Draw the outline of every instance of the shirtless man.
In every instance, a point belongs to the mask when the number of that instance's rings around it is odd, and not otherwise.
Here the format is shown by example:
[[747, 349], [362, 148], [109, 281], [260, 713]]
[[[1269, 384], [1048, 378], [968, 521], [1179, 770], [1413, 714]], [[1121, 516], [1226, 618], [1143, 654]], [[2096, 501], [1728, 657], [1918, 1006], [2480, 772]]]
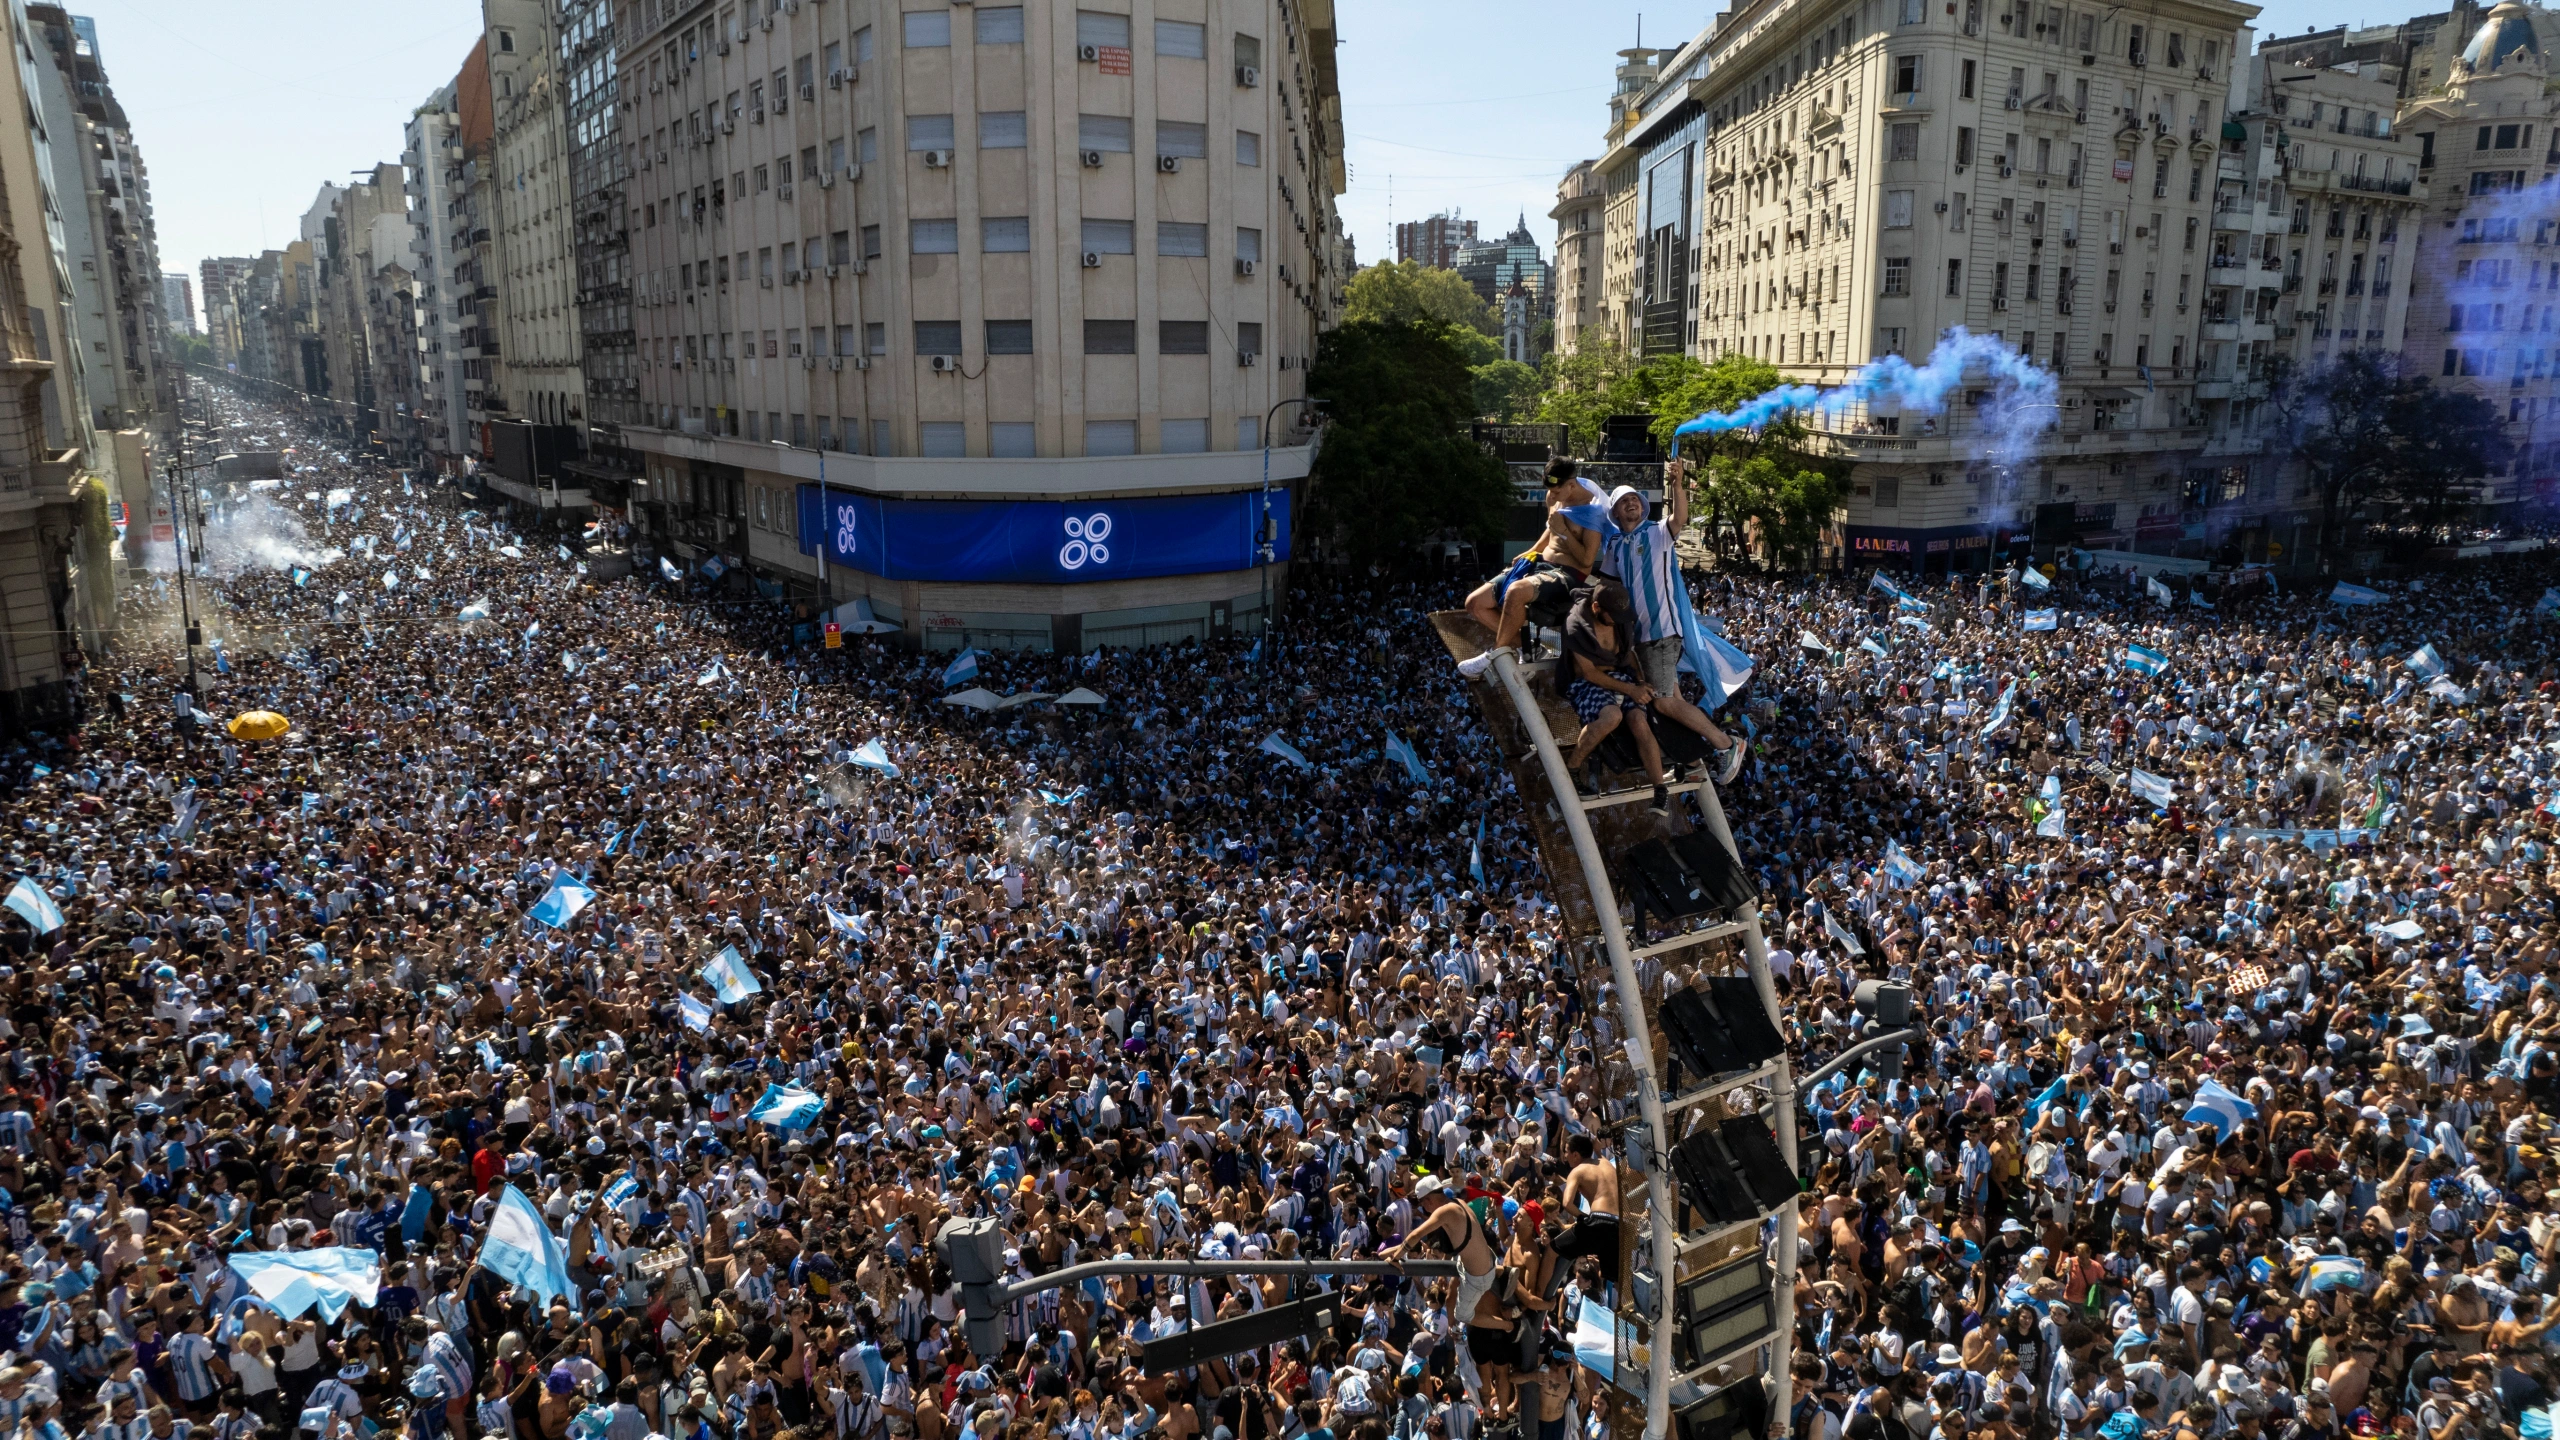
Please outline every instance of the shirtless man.
[[1494, 645], [1485, 652], [1460, 663], [1460, 673], [1471, 678], [1484, 674], [1497, 652], [1508, 650], [1516, 655], [1519, 634], [1525, 623], [1559, 627], [1567, 615], [1573, 591], [1585, 582], [1599, 556], [1601, 533], [1563, 514], [1568, 508], [1596, 504], [1600, 498], [1578, 479], [1575, 460], [1559, 456], [1546, 465], [1546, 524], [1540, 539], [1499, 576], [1478, 587], [1465, 601], [1470, 614], [1494, 633]]
[[1454, 1251], [1461, 1268], [1456, 1301], [1449, 1313], [1459, 1317], [1471, 1317], [1494, 1283], [1495, 1255], [1489, 1236], [1474, 1212], [1444, 1180], [1435, 1175], [1423, 1177], [1414, 1187], [1411, 1198], [1416, 1205], [1432, 1204], [1432, 1212], [1398, 1243], [1381, 1252], [1382, 1259], [1400, 1263], [1409, 1249], [1425, 1237], [1437, 1236]]
[[1613, 1162], [1597, 1157], [1594, 1139], [1585, 1133], [1570, 1136], [1567, 1148], [1575, 1161], [1565, 1180], [1562, 1211], [1575, 1219], [1553, 1247], [1558, 1255], [1568, 1257], [1591, 1256], [1598, 1261], [1603, 1275], [1614, 1284], [1618, 1280], [1621, 1260], [1619, 1177]]

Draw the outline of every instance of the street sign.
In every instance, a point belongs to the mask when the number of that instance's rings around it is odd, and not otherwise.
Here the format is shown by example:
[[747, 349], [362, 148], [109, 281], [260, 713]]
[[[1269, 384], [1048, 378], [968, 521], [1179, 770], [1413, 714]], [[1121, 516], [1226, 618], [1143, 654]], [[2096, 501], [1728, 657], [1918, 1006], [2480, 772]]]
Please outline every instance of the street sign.
[[1302, 1300], [1271, 1306], [1261, 1311], [1207, 1325], [1142, 1345], [1142, 1371], [1151, 1375], [1196, 1366], [1209, 1361], [1307, 1336], [1331, 1327], [1340, 1302], [1337, 1295], [1321, 1293]]
[[824, 625], [824, 648], [833, 649], [842, 647], [842, 633], [841, 626], [838, 622], [830, 621]]

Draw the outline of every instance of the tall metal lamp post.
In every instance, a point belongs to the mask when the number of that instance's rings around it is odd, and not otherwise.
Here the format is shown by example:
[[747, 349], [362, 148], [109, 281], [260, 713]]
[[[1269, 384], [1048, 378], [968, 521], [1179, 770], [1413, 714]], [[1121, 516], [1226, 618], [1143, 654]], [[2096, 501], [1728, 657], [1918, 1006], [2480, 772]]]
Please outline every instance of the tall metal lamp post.
[[[1314, 407], [1321, 403], [1309, 397], [1293, 397], [1279, 400], [1267, 411], [1261, 426], [1262, 455], [1261, 508], [1256, 551], [1261, 580], [1261, 619], [1264, 641], [1271, 638], [1271, 610], [1270, 567], [1276, 560], [1276, 534], [1272, 516], [1270, 479], [1271, 423], [1279, 410], [1294, 405]], [[1263, 666], [1268, 669], [1277, 644], [1266, 643], [1263, 648]]]

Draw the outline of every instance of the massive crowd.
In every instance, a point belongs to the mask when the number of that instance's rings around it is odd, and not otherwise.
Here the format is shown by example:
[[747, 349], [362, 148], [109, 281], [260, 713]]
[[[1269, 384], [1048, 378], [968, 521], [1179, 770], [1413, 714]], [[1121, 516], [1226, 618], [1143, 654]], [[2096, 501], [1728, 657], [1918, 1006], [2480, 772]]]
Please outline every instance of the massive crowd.
[[[982, 657], [977, 683], [1001, 694], [1093, 689], [1103, 706], [946, 706], [945, 654], [810, 644], [783, 607], [697, 574], [606, 579], [586, 537], [530, 536], [460, 491], [300, 445], [284, 483], [215, 498], [194, 708], [166, 580], [137, 587], [117, 652], [94, 660], [85, 724], [8, 750], [11, 867], [45, 894], [10, 904], [0, 1116], [0, 1420], [53, 1440], [409, 1433], [516, 1440], [1033, 1437], [1371, 1440], [1607, 1432], [1617, 1405], [1567, 1344], [1583, 1299], [1611, 1291], [1621, 1059], [1541, 887], [1522, 804], [1424, 616], [1458, 591], [1379, 579], [1306, 593], [1270, 637], [1134, 655]], [[1697, 612], [1757, 664], [1719, 720], [1752, 736], [1725, 803], [1764, 890], [1792, 1045], [1816, 1064], [1848, 1040], [1859, 978], [1905, 980], [1931, 1033], [1896, 1082], [1854, 1066], [1808, 1098], [1825, 1159], [1804, 1200], [1795, 1436], [1969, 1439], [2548, 1434], [2549, 1102], [2560, 1082], [2548, 893], [2555, 656], [2530, 556], [2385, 588], [2377, 606], [2230, 589], [2213, 612], [2111, 578], [1963, 581], [1896, 597], [1842, 578], [1692, 577]], [[950, 1216], [994, 1216], [1018, 1278], [1101, 1257], [1459, 1257], [1467, 1280], [1347, 1279], [1330, 1333], [1153, 1375], [1142, 1346], [1293, 1297], [1303, 1279], [1085, 1280], [1011, 1309], [997, 1353], [973, 1352], [933, 1233]], [[250, 1280], [333, 1249], [373, 1252], [379, 1284], [348, 1302]], [[561, 1294], [490, 1258], [519, 1196], [563, 1251]], [[224, 722], [263, 709], [291, 721], [280, 740], [239, 739]]]

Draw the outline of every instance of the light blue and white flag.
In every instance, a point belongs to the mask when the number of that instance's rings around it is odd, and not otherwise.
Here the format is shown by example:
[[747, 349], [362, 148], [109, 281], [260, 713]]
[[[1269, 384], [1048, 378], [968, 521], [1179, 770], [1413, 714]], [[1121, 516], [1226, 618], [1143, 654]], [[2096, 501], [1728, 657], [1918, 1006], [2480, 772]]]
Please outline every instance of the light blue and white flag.
[[477, 1258], [480, 1267], [534, 1295], [538, 1309], [554, 1297], [564, 1299], [573, 1310], [578, 1308], [578, 1293], [569, 1280], [565, 1247], [550, 1231], [538, 1207], [511, 1184], [502, 1184], [498, 1204], [489, 1219], [486, 1234]]
[[21, 875], [4, 899], [0, 899], [0, 907], [20, 915], [40, 936], [64, 927], [65, 918], [55, 901], [32, 877]]
[[2125, 668], [2147, 677], [2157, 676], [2165, 671], [2169, 664], [2168, 657], [2162, 652], [2137, 644], [2127, 644], [2121, 657]]
[[606, 1186], [599, 1198], [608, 1210], [617, 1211], [626, 1203], [636, 1199], [639, 1193], [639, 1185], [635, 1173], [626, 1171]]
[[1917, 615], [1896, 615], [1894, 623], [1928, 633], [1935, 633], [1929, 621]]
[[2387, 597], [2381, 591], [2341, 581], [2334, 586], [2329, 598], [2332, 603], [2347, 606], [2374, 605], [2383, 603]]
[[1890, 882], [1902, 885], [1918, 884], [1925, 876], [1924, 868], [1909, 857], [1894, 840], [1888, 839], [1883, 859], [1883, 868]]
[[710, 1003], [688, 992], [680, 997], [680, 1018], [687, 1027], [699, 1031], [711, 1030], [713, 1013]]
[[746, 964], [735, 947], [731, 945], [723, 948], [700, 972], [700, 978], [710, 984], [721, 1003], [725, 1005], [737, 1004], [763, 989], [759, 979]]
[[1295, 747], [1283, 739], [1277, 730], [1263, 739], [1256, 748], [1262, 752], [1271, 754], [1295, 764], [1302, 768], [1312, 768], [1311, 762]]
[[[702, 575], [710, 579], [716, 581], [725, 575], [728, 567], [717, 554], [704, 558], [700, 567]], [[513, 551], [515, 546], [504, 547], [508, 551]]]
[[856, 766], [884, 773], [893, 778], [900, 778], [902, 773], [899, 767], [890, 760], [883, 739], [874, 738], [860, 747], [854, 752], [850, 763]]
[[1863, 956], [1866, 952], [1854, 933], [1841, 922], [1830, 908], [1826, 905], [1823, 917], [1823, 923], [1826, 934], [1833, 940], [1853, 955]]
[[1888, 578], [1882, 570], [1871, 571], [1870, 589], [1878, 590], [1898, 600], [1905, 597], [1905, 593], [1900, 586]]
[[1924, 616], [1930, 614], [1931, 608], [1929, 603], [1907, 593], [1897, 594], [1896, 601], [1897, 609], [1908, 614]]
[[2005, 688], [1985, 722], [1981, 735], [1986, 738], [1999, 732], [2011, 718], [2018, 683], [2013, 680]]
[[529, 911], [531, 918], [553, 929], [566, 928], [586, 906], [595, 900], [595, 891], [564, 871], [555, 877], [550, 887]]
[[683, 578], [681, 572], [668, 557], [663, 556], [659, 558], [659, 566], [663, 578], [670, 582], [680, 582]]
[[2155, 775], [2137, 768], [2130, 771], [2128, 784], [2137, 796], [2163, 809], [2174, 803], [2176, 795], [2175, 783], [2168, 778]]
[[465, 604], [459, 612], [458, 618], [461, 623], [468, 624], [489, 619], [490, 613], [485, 600], [475, 599]]
[[2173, 593], [2156, 575], [2146, 579], [2146, 593], [2153, 601], [2166, 605], [2175, 603]]
[[787, 1130], [808, 1126], [825, 1108], [825, 1099], [795, 1084], [769, 1084], [768, 1088], [749, 1110], [749, 1118]]
[[2058, 774], [2049, 774], [2045, 780], [2038, 798], [2040, 807], [2034, 826], [2034, 833], [2044, 838], [2066, 838], [2066, 819], [2061, 782]]
[[943, 682], [946, 687], [955, 687], [977, 679], [980, 672], [976, 649], [965, 649], [947, 665], [943, 675]]
[[334, 1323], [352, 1302], [369, 1308], [375, 1305], [379, 1287], [381, 1254], [366, 1247], [331, 1247], [296, 1251], [241, 1251], [231, 1256], [228, 1264], [250, 1291], [283, 1318], [291, 1319], [317, 1308], [326, 1322]]
[[2424, 680], [2433, 680], [2446, 674], [2446, 665], [2432, 644], [2428, 642], [2408, 656], [2404, 662], [2407, 668]]
[[1862, 637], [1859, 648], [1880, 658], [1889, 657], [1889, 651], [1873, 635]]
[[2366, 1283], [2367, 1273], [2364, 1261], [2347, 1256], [2320, 1256], [2311, 1260], [2301, 1283], [2302, 1293], [2313, 1294], [2339, 1289], [2361, 1290]]
[[2184, 1116], [2188, 1122], [2210, 1125], [2215, 1128], [2218, 1138], [2229, 1139], [2244, 1121], [2256, 1119], [2258, 1112], [2255, 1105], [2213, 1080], [2207, 1079], [2200, 1083]]
[[850, 937], [860, 935], [860, 926], [854, 918], [837, 912], [830, 906], [822, 906], [832, 932]]
[[2536, 615], [2549, 614], [2560, 610], [2560, 587], [2550, 587], [2544, 591], [2534, 608]]
[[190, 836], [197, 822], [203, 802], [203, 790], [191, 786], [179, 792], [173, 799], [173, 838], [184, 839]]
[[2058, 609], [2054, 608], [2029, 609], [2023, 613], [2022, 629], [2027, 632], [2054, 631], [2058, 629]]
[[2026, 587], [2038, 590], [2045, 590], [2051, 587], [2051, 580], [2032, 564], [2021, 566], [2020, 579]]
[[1478, 828], [1471, 848], [1470, 873], [1473, 882], [1480, 892], [1485, 888], [1486, 882], [1482, 856], [1482, 844], [1485, 828], [1485, 817], [1480, 813]]
[[484, 1038], [476, 1042], [476, 1052], [488, 1073], [494, 1074], [503, 1070], [505, 1063], [488, 1039]]
[[1384, 750], [1387, 756], [1401, 763], [1415, 783], [1427, 786], [1432, 781], [1429, 772], [1410, 743], [1391, 730], [1387, 734]]
[[1713, 710], [1721, 707], [1748, 685], [1756, 668], [1755, 659], [1717, 633], [1701, 629], [1694, 638], [1696, 647], [1707, 665], [1698, 675], [1705, 687], [1703, 708]]

